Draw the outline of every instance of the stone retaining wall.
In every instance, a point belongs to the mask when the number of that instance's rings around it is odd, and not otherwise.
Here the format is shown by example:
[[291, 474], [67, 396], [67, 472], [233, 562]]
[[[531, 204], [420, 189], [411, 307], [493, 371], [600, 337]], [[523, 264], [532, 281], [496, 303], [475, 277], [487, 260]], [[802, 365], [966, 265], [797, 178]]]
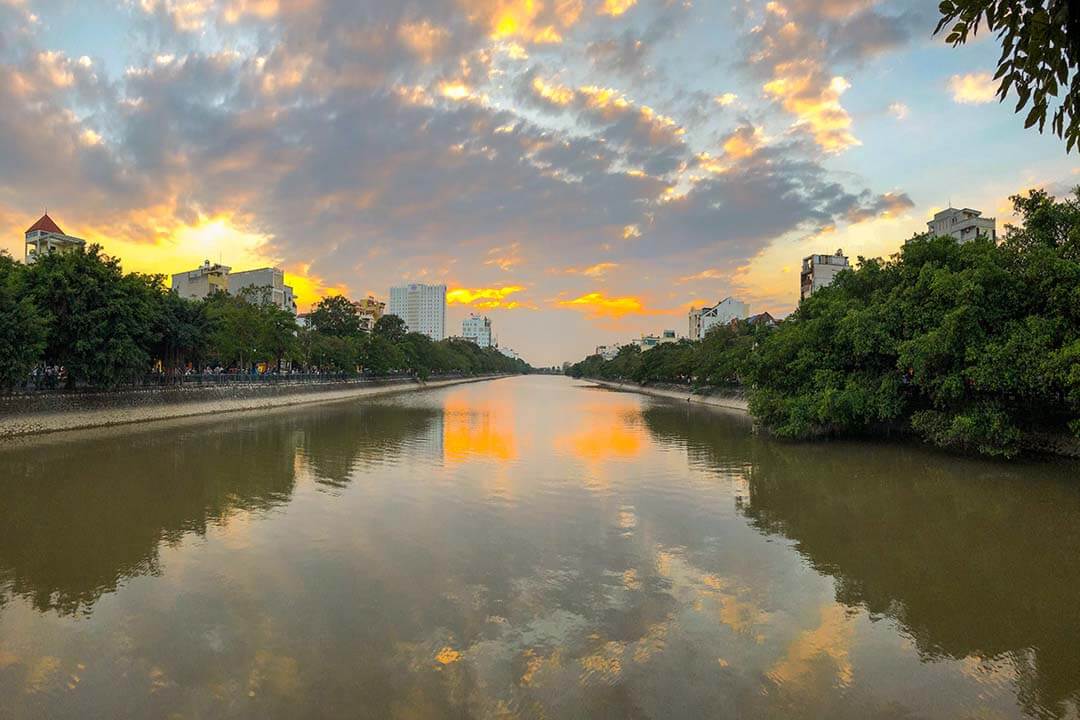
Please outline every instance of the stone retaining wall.
[[217, 386], [150, 388], [113, 392], [25, 395], [0, 398], [0, 438], [202, 415], [344, 400], [357, 397], [384, 395], [493, 379], [506, 376], [490, 375], [435, 380], [424, 382], [407, 378], [400, 378], [377, 381], [351, 381], [292, 384], [284, 383], [261, 385], [228, 384]]

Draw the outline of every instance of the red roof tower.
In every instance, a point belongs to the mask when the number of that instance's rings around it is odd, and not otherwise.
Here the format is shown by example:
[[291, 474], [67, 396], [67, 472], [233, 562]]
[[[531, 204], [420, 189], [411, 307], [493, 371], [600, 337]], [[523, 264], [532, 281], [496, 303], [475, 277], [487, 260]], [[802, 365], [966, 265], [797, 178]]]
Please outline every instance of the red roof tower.
[[63, 235], [64, 233], [56, 223], [52, 220], [50, 216], [46, 213], [31, 226], [26, 232], [26, 235], [34, 231], [41, 231]]

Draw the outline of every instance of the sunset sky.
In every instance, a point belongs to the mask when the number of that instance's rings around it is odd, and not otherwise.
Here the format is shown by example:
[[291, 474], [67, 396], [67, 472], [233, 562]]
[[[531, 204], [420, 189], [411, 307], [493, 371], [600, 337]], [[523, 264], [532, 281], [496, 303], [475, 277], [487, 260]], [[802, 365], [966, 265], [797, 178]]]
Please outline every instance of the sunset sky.
[[797, 301], [800, 258], [843, 248], [851, 257], [890, 254], [949, 201], [1009, 221], [1008, 195], [1036, 186], [1059, 194], [1080, 181], [1080, 161], [1055, 138], [1024, 130], [1010, 103], [996, 104], [990, 79], [999, 50], [991, 37], [957, 50], [932, 37], [937, 0], [723, 0], [0, 0], [0, 248], [22, 258], [22, 233], [46, 208], [66, 232], [100, 243], [129, 270], [169, 273], [190, 269], [208, 258], [240, 269], [269, 264], [282, 265], [304, 308], [328, 292], [387, 297], [389, 285], [410, 281], [446, 283], [450, 289], [449, 331], [472, 309], [492, 316], [498, 339], [537, 365], [580, 359], [595, 347], [670, 328], [686, 334], [686, 308], [737, 295], [758, 312], [789, 313]]

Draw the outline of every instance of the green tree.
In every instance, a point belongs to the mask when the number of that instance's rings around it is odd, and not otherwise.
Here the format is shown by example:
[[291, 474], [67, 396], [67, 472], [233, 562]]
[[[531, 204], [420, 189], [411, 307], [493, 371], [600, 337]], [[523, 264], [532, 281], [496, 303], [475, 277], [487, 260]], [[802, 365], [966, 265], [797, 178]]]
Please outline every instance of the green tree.
[[0, 389], [9, 390], [26, 379], [30, 370], [40, 359], [46, 343], [46, 323], [37, 307], [26, 291], [26, 268], [12, 259], [7, 253], [0, 252]]
[[173, 368], [182, 368], [189, 362], [198, 367], [205, 359], [208, 341], [212, 329], [206, 310], [206, 303], [183, 298], [163, 288], [163, 278], [157, 277], [154, 282], [158, 290], [158, 296], [154, 317], [156, 342], [152, 350], [154, 357], [160, 360], [167, 374], [171, 374]]
[[362, 332], [361, 320], [353, 303], [342, 295], [327, 296], [318, 302], [310, 314], [309, 319], [309, 325], [314, 331], [324, 334], [343, 338], [358, 335]]
[[70, 386], [77, 382], [108, 387], [130, 380], [147, 371], [151, 364], [150, 349], [156, 341], [154, 311], [159, 290], [153, 280], [141, 275], [124, 275], [117, 260], [103, 255], [98, 246], [42, 257], [28, 269], [29, 296], [48, 318], [46, 361], [66, 367]]
[[935, 34], [947, 28], [946, 41], [954, 46], [960, 45], [975, 37], [984, 22], [988, 32], [997, 33], [1002, 49], [994, 79], [1001, 81], [996, 94], [1003, 102], [1013, 88], [1019, 98], [1014, 111], [1018, 113], [1028, 108], [1024, 128], [1038, 125], [1040, 133], [1044, 130], [1051, 100], [1063, 96], [1060, 104], [1053, 112], [1051, 126], [1054, 133], [1065, 140], [1068, 152], [1080, 144], [1080, 6], [1073, 0], [943, 0], [939, 6], [940, 17]]
[[379, 318], [373, 329], [373, 333], [394, 344], [398, 344], [403, 341], [408, 331], [404, 321], [399, 316], [388, 314]]

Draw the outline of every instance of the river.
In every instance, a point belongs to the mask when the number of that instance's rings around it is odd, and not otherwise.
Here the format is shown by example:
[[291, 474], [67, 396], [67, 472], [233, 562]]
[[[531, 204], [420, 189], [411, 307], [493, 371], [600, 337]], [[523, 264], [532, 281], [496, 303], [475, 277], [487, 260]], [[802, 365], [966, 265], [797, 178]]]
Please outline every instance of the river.
[[865, 443], [783, 444], [755, 436], [741, 414], [599, 389], [561, 377], [520, 377], [380, 399], [43, 437], [0, 444], [0, 718], [410, 718], [1077, 718], [1080, 714], [1080, 466], [1067, 462], [995, 463], [959, 458], [910, 446]]

